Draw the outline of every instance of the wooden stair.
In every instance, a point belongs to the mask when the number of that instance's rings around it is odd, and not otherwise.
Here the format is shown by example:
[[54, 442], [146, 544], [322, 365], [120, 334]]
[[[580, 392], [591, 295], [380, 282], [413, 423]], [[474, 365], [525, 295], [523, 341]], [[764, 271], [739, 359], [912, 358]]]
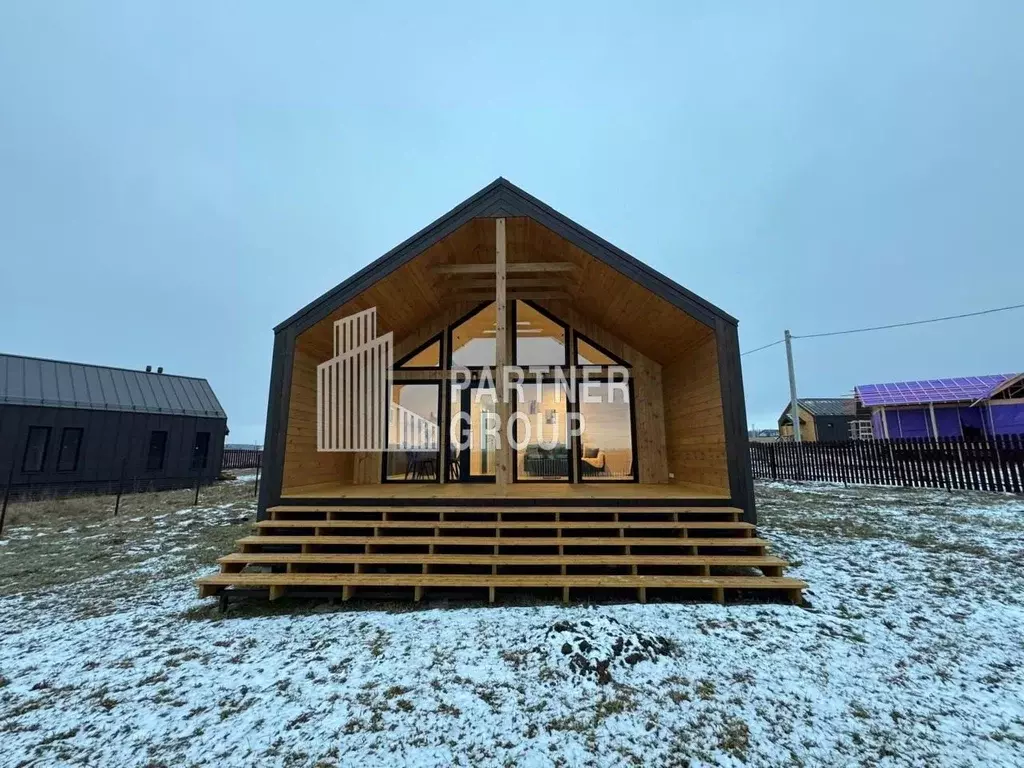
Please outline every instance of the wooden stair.
[[[422, 599], [425, 589], [486, 589], [491, 603], [498, 589], [560, 589], [565, 602], [571, 589], [631, 589], [645, 603], [648, 589], [699, 590], [719, 603], [725, 600], [726, 590], [782, 593], [799, 605], [806, 583], [782, 576], [787, 561], [766, 554], [767, 542], [756, 536], [755, 526], [740, 520], [740, 510], [730, 507], [548, 506], [280, 506], [268, 509], [268, 519], [256, 524], [256, 534], [239, 539], [239, 551], [220, 558], [221, 573], [198, 580], [201, 597], [266, 587], [273, 601], [290, 589], [306, 593], [315, 590], [351, 599], [357, 588], [412, 588], [415, 601]], [[763, 575], [739, 575], [738, 571], [758, 570]]]

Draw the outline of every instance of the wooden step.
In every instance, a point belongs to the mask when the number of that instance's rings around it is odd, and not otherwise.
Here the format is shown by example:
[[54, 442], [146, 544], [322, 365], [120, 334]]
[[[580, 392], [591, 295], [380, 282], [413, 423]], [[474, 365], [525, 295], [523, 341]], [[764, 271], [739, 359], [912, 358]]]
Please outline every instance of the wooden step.
[[784, 559], [772, 556], [720, 555], [705, 556], [691, 555], [521, 555], [390, 553], [386, 554], [281, 553], [233, 553], [217, 559], [219, 563], [260, 565], [292, 563], [299, 564], [422, 564], [513, 565], [666, 565], [678, 566], [695, 565], [752, 567], [762, 566], [785, 567], [789, 564]]
[[628, 554], [582, 555], [570, 554], [554, 555], [476, 554], [404, 553], [345, 554], [325, 553], [234, 553], [217, 559], [225, 572], [239, 572], [247, 566], [284, 566], [292, 570], [292, 566], [310, 565], [323, 566], [353, 566], [357, 573], [362, 565], [381, 566], [396, 565], [423, 566], [423, 573], [432, 565], [456, 567], [471, 566], [563, 567], [576, 566], [608, 566], [626, 568], [644, 566], [652, 569], [686, 567], [700, 568], [705, 575], [710, 575], [710, 567], [737, 567], [758, 568], [767, 576], [780, 576], [788, 563], [779, 557], [758, 555], [640, 555]]
[[301, 505], [279, 505], [267, 509], [273, 518], [277, 515], [288, 516], [296, 514], [322, 513], [342, 515], [352, 513], [396, 513], [435, 514], [442, 513], [506, 514], [567, 514], [571, 515], [590, 514], [616, 514], [627, 515], [650, 514], [676, 514], [683, 515], [706, 514], [717, 514], [741, 517], [743, 512], [739, 508], [723, 506], [692, 507], [652, 506], [512, 506], [459, 506], [447, 505], [425, 506], [376, 506], [354, 505], [347, 506]]
[[732, 521], [605, 521], [587, 522], [565, 521], [556, 522], [536, 521], [426, 521], [411, 520], [405, 521], [301, 520], [270, 520], [257, 523], [259, 529], [311, 528], [324, 529], [360, 529], [377, 528], [408, 529], [559, 529], [568, 530], [572, 529], [609, 530], [629, 529], [633, 530], [650, 529], [675, 530], [704, 529], [753, 531], [755, 526], [749, 523]]
[[344, 589], [343, 596], [350, 596], [352, 587], [427, 587], [526, 588], [554, 587], [563, 589], [563, 600], [568, 598], [568, 589], [574, 587], [597, 588], [632, 588], [711, 589], [716, 602], [724, 602], [724, 589], [786, 590], [794, 602], [799, 602], [806, 582], [791, 578], [718, 576], [704, 577], [682, 576], [614, 575], [512, 575], [415, 574], [332, 574], [310, 573], [274, 574], [266, 573], [220, 573], [198, 580], [200, 598], [214, 595], [223, 587], [269, 587], [271, 600], [281, 597], [286, 587], [336, 587]]
[[237, 541], [240, 546], [298, 545], [363, 545], [370, 544], [388, 545], [503, 546], [563, 546], [623, 547], [627, 546], [690, 547], [731, 547], [754, 548], [762, 551], [769, 545], [766, 540], [755, 537], [667, 537], [662, 538], [644, 537], [629, 538], [621, 537], [565, 537], [543, 536], [530, 537], [458, 536], [346, 536], [284, 535], [264, 535], [245, 537]]

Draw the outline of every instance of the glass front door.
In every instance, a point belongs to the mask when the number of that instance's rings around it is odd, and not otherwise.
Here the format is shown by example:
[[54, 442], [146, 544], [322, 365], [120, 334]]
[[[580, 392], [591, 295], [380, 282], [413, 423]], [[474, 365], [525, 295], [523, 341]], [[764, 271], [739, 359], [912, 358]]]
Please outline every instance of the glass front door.
[[448, 480], [454, 482], [494, 482], [497, 457], [497, 433], [498, 421], [496, 392], [494, 388], [472, 385], [462, 389], [452, 389], [451, 408], [451, 420], [448, 468]]

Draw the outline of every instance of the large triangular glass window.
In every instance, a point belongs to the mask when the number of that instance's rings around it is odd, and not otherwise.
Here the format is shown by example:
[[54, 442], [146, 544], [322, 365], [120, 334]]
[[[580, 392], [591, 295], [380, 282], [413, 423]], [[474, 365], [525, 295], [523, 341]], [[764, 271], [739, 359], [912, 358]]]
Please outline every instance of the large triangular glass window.
[[627, 363], [578, 333], [576, 337], [577, 357], [577, 365], [586, 366], [630, 366]]
[[437, 369], [441, 367], [441, 338], [439, 334], [404, 357], [395, 364], [395, 368], [399, 370], [406, 370]]

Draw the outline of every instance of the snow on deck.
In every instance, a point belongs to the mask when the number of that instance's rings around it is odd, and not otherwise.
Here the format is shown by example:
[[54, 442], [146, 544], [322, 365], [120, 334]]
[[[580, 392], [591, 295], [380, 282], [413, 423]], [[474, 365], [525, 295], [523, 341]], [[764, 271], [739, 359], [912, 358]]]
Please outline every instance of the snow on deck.
[[[0, 764], [374, 766], [720, 765], [725, 766], [844, 765], [1021, 765], [1024, 748], [1024, 581], [1021, 570], [1024, 505], [1018, 497], [774, 484], [758, 488], [763, 533], [795, 564], [790, 573], [809, 582], [810, 609], [784, 605], [636, 604], [586, 606], [442, 607], [393, 610], [284, 601], [282, 605], [238, 604], [223, 619], [194, 597], [195, 570], [173, 574], [181, 554], [168, 551], [84, 582], [0, 598]], [[114, 595], [91, 615], [86, 601], [106, 592]], [[212, 510], [191, 510], [180, 519], [205, 518]]]

